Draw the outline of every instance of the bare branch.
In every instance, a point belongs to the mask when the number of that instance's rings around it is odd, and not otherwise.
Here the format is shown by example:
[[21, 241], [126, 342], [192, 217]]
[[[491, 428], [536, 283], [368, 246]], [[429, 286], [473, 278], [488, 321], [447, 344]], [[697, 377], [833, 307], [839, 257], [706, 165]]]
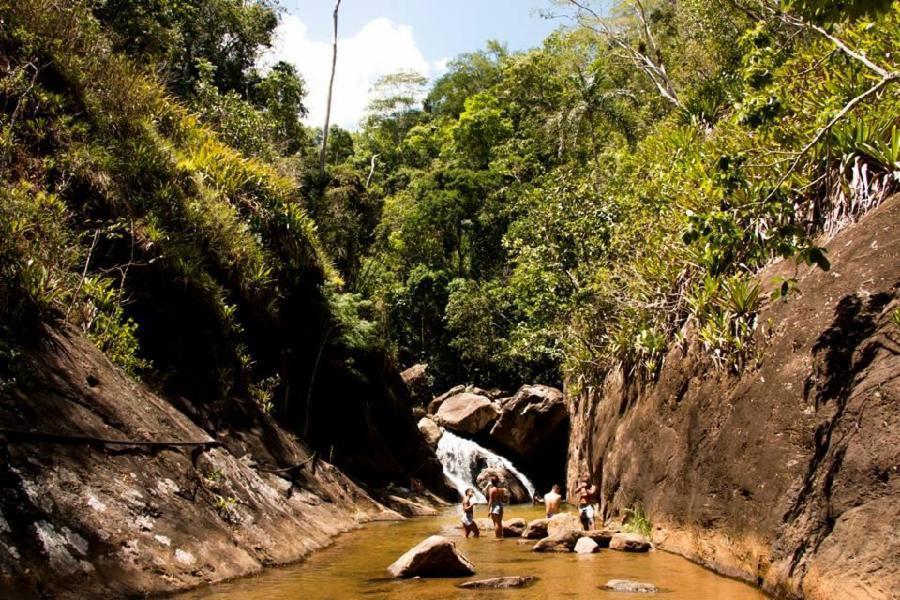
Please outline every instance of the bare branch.
[[325, 123], [323, 133], [322, 148], [321, 146], [319, 161], [320, 172], [324, 172], [325, 168], [326, 158], [327, 144], [329, 132], [331, 109], [332, 102], [333, 86], [335, 76], [338, 46], [338, 25], [339, 9], [341, 0], [336, 0], [333, 15], [333, 48], [331, 72], [328, 91]]

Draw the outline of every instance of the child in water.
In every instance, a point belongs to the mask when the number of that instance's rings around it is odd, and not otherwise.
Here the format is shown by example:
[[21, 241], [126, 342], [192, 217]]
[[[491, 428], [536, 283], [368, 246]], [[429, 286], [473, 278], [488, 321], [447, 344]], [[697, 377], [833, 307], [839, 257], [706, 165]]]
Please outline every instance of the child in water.
[[474, 493], [475, 495], [474, 489], [470, 488], [466, 490], [462, 503], [463, 516], [462, 517], [462, 524], [465, 532], [465, 536], [467, 539], [471, 533], [477, 538], [480, 536], [480, 531], [474, 519]]

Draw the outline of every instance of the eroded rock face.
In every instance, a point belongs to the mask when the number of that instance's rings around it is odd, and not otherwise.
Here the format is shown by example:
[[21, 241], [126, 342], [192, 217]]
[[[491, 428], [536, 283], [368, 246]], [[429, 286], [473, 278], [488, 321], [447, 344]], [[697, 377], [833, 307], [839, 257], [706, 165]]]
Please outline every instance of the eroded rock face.
[[418, 421], [417, 426], [430, 447], [436, 448], [439, 441], [443, 434], [440, 428], [431, 418], [423, 417]]
[[[54, 434], [112, 439], [211, 442], [205, 446], [158, 450], [135, 446], [128, 451], [112, 453], [102, 447], [76, 443], [35, 445], [26, 439], [7, 439], [0, 485], [0, 592], [1, 597], [77, 599], [135, 597], [173, 594], [179, 590], [259, 572], [265, 565], [291, 563], [328, 544], [333, 536], [370, 519], [399, 518], [324, 460], [311, 461], [307, 450], [260, 412], [244, 407], [244, 429], [217, 432], [217, 440], [159, 394], [115, 370], [94, 345], [75, 331], [47, 331], [48, 341], [23, 358], [40, 388], [0, 395], [0, 419], [6, 426], [26, 430], [30, 427]], [[285, 472], [278, 467], [303, 464]]]
[[612, 535], [609, 545], [609, 549], [630, 552], [646, 552], [651, 548], [651, 544], [643, 535], [636, 533], [623, 533], [625, 532]]
[[650, 583], [640, 582], [630, 580], [618, 579], [608, 580], [604, 588], [611, 591], [631, 593], [654, 593], [658, 592], [658, 588], [654, 585]]
[[478, 434], [487, 429], [495, 422], [500, 412], [496, 404], [484, 396], [464, 392], [447, 398], [440, 406], [435, 416], [435, 421], [440, 425], [455, 432], [470, 436]]
[[521, 536], [526, 539], [541, 539], [548, 536], [548, 530], [549, 519], [542, 518], [540, 519], [536, 519], [528, 523]]
[[457, 587], [464, 589], [510, 589], [527, 587], [535, 582], [538, 578], [531, 576], [507, 576], [480, 580], [468, 582], [461, 584]]
[[[673, 348], [666, 356], [656, 382], [638, 383], [620, 370], [614, 370], [592, 391], [568, 397], [572, 428], [568, 473], [570, 482], [588, 472], [599, 482], [602, 498], [600, 520], [620, 514], [640, 500], [654, 525], [654, 545], [703, 563], [734, 577], [757, 583], [778, 597], [889, 599], [900, 589], [900, 541], [895, 524], [900, 521], [900, 426], [900, 354], [896, 353], [897, 327], [890, 318], [900, 301], [900, 199], [896, 196], [826, 242], [831, 271], [803, 267], [799, 272], [799, 294], [783, 302], [765, 302], [758, 317], [757, 362], [738, 375], [715, 369], [692, 331], [687, 328], [684, 348]], [[764, 270], [757, 279], [767, 293], [776, 278], [798, 276], [794, 261], [783, 261]]]
[[503, 468], [485, 468], [480, 472], [476, 478], [476, 483], [479, 489], [484, 490], [489, 486], [492, 477], [496, 476], [498, 478], [500, 487], [506, 488], [509, 493], [509, 503], [528, 503], [532, 501], [528, 491], [513, 473]]
[[462, 577], [474, 574], [475, 570], [471, 562], [459, 552], [454, 542], [442, 536], [434, 535], [424, 540], [401, 556], [398, 560], [388, 567], [388, 571], [393, 577], [400, 578], [423, 577]]

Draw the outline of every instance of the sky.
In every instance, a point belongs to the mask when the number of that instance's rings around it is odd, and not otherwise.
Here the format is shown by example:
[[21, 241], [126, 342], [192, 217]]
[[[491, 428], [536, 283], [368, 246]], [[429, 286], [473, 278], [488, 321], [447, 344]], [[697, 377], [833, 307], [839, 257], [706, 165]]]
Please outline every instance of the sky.
[[[332, 123], [351, 129], [355, 128], [364, 113], [372, 83], [380, 76], [402, 69], [413, 69], [433, 80], [445, 71], [448, 60], [460, 54], [484, 48], [486, 40], [496, 39], [507, 44], [511, 51], [522, 50], [538, 46], [560, 22], [541, 18], [536, 11], [550, 7], [550, 0], [342, 0], [339, 19], [338, 60], [332, 107]], [[306, 120], [308, 125], [321, 125], [324, 121], [328, 82], [331, 64], [334, 0], [280, 0], [284, 9], [273, 49], [262, 58], [263, 65], [283, 60], [294, 64], [305, 79], [309, 93], [306, 102], [309, 114]]]

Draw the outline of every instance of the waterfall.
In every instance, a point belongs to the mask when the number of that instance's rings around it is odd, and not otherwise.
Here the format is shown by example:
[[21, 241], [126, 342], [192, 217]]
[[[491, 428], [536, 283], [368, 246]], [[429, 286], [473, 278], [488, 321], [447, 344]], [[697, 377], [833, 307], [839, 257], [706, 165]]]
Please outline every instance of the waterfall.
[[462, 495], [468, 487], [474, 489], [477, 502], [486, 503], [486, 499], [479, 489], [475, 481], [480, 470], [488, 467], [505, 469], [514, 475], [528, 492], [530, 497], [534, 496], [534, 487], [527, 477], [517, 470], [510, 461], [486, 449], [474, 442], [460, 437], [449, 431], [442, 429], [443, 434], [438, 443], [436, 454], [442, 464], [444, 473]]

